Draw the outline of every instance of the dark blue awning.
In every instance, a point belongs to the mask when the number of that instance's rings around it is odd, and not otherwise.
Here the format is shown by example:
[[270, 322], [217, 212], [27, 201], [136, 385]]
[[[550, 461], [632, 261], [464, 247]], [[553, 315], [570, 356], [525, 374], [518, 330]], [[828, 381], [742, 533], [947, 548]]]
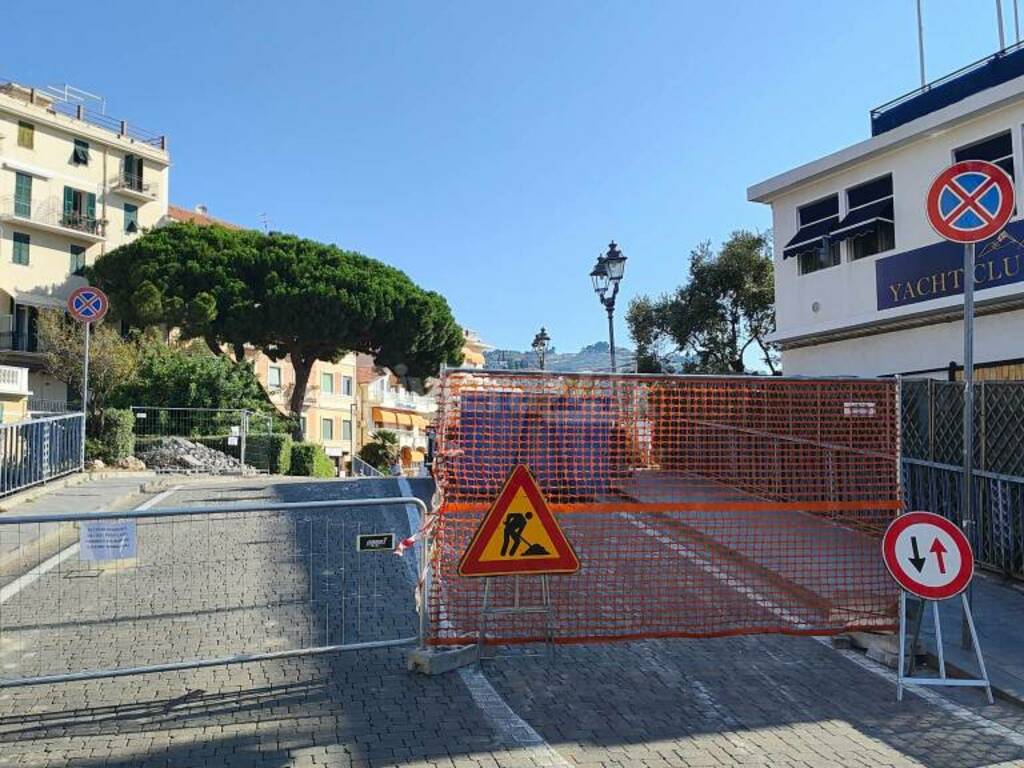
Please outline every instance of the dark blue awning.
[[831, 230], [830, 237], [834, 240], [846, 240], [872, 233], [879, 222], [893, 223], [894, 219], [893, 202], [892, 198], [888, 198], [869, 203], [851, 211]]
[[820, 248], [825, 237], [829, 235], [839, 221], [839, 217], [832, 217], [801, 227], [798, 231], [785, 246], [783, 252], [783, 259], [794, 257], [802, 253]]

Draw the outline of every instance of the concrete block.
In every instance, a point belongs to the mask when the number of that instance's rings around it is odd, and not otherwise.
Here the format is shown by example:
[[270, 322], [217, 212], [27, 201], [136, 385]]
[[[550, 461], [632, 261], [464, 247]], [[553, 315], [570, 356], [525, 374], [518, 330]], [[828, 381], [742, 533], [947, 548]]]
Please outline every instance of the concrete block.
[[407, 670], [428, 675], [437, 675], [446, 673], [462, 667], [477, 663], [480, 657], [478, 644], [469, 645], [446, 648], [429, 648], [423, 649], [417, 648], [410, 651], [407, 657]]

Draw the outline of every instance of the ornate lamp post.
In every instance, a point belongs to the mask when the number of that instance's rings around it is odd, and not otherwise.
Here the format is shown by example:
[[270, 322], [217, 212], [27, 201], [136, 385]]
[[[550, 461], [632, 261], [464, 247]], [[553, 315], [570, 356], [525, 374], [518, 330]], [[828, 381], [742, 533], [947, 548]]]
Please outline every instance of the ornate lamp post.
[[537, 355], [539, 360], [539, 366], [540, 370], [544, 370], [545, 366], [545, 357], [550, 339], [543, 325], [540, 330], [535, 336], [532, 342], [532, 348]]
[[616, 372], [615, 346], [614, 335], [614, 314], [615, 302], [624, 273], [626, 258], [622, 253], [616, 243], [612, 240], [606, 253], [599, 256], [595, 265], [590, 274], [595, 292], [607, 312], [609, 328], [610, 357], [612, 373]]

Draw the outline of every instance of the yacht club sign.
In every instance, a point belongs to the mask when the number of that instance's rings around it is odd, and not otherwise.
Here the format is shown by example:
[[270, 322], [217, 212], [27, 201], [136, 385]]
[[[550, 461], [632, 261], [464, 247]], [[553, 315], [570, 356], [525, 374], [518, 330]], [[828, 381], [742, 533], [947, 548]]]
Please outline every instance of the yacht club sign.
[[[898, 254], [875, 261], [877, 310], [890, 309], [963, 293], [963, 250], [960, 244], [948, 241], [938, 243]], [[975, 263], [975, 288], [979, 290], [1024, 281], [1024, 249], [1020, 242], [1024, 237], [1024, 220], [1007, 224], [1003, 233], [979, 245]]]

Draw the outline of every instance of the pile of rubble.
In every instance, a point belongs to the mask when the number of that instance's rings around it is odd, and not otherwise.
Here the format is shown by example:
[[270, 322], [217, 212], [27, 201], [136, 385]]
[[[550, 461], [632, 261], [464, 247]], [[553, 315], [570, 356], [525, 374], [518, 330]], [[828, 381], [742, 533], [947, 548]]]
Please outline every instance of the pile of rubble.
[[222, 452], [180, 437], [172, 436], [137, 442], [135, 453], [150, 470], [169, 472], [199, 472], [219, 474], [239, 473], [250, 468], [244, 467], [239, 460]]

